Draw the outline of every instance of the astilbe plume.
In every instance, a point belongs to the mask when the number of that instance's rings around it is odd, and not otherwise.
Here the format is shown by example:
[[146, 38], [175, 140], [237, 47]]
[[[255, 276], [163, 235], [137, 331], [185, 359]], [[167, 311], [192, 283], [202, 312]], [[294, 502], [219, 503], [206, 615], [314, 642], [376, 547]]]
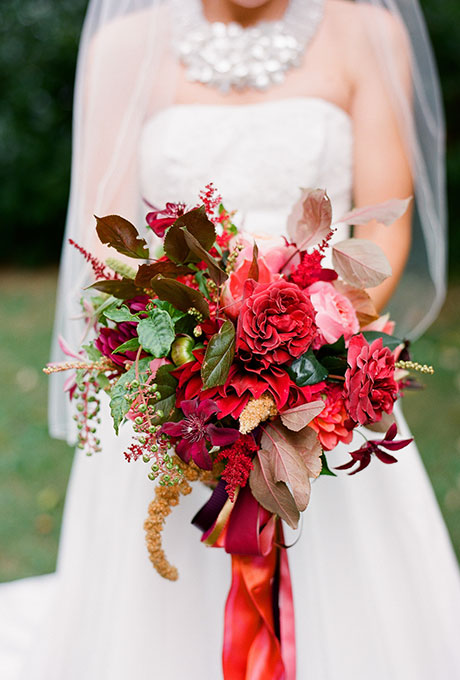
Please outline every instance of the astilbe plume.
[[213, 221], [219, 221], [218, 209], [222, 201], [222, 197], [217, 191], [212, 182], [206, 185], [204, 189], [200, 191], [199, 197], [200, 201], [204, 204], [206, 212], [209, 218]]
[[121, 276], [114, 272], [109, 268], [102, 262], [73, 240], [69, 238], [69, 243], [73, 246], [82, 254], [85, 259], [91, 266], [95, 275], [98, 280], [102, 279], [109, 280], [120, 280]]
[[226, 483], [226, 490], [230, 499], [233, 501], [237, 487], [244, 487], [253, 468], [252, 458], [259, 448], [254, 439], [251, 435], [242, 435], [232, 446], [223, 448], [217, 455], [216, 462], [227, 460], [224, 470], [222, 474], [222, 478]]

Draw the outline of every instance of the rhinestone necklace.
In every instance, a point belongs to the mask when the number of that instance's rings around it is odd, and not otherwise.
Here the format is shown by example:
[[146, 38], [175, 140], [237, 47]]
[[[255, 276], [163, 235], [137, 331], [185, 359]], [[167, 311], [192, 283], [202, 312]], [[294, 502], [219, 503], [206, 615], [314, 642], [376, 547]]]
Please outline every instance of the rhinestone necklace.
[[215, 87], [227, 94], [232, 87], [239, 90], [250, 88], [264, 91], [271, 85], [283, 82], [287, 71], [300, 65], [305, 49], [315, 34], [323, 16], [325, 0], [291, 0], [282, 19], [278, 21], [263, 21], [246, 28], [237, 23], [208, 22], [205, 18], [200, 0], [171, 0], [174, 17], [174, 48], [185, 68], [188, 80]]

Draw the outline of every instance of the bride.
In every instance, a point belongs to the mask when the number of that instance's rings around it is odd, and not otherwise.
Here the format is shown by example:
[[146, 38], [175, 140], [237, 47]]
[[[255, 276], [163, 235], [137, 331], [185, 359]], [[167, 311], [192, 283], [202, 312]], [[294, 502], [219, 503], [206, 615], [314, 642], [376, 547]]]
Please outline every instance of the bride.
[[[415, 194], [414, 211], [388, 228], [372, 225], [355, 229], [355, 234], [379, 242], [392, 263], [393, 277], [372, 293], [381, 310], [391, 297], [392, 316], [399, 321], [399, 332], [415, 337], [435, 318], [444, 294], [443, 132], [436, 78], [417, 1], [281, 0], [91, 0], [82, 40], [77, 78], [73, 175], [67, 235], [101, 257], [108, 255], [94, 237], [92, 214], [119, 213], [142, 225], [146, 201], [158, 206], [178, 199], [194, 205], [199, 190], [213, 180], [229, 209], [239, 209], [245, 230], [268, 236], [281, 233], [300, 186], [326, 187], [337, 217], [351, 207]], [[69, 487], [56, 575], [3, 586], [0, 596], [5, 678], [36, 680], [148, 680], [217, 680], [222, 677], [220, 660], [224, 604], [230, 581], [230, 561], [224, 551], [204, 549], [189, 520], [210, 494], [198, 485], [167, 522], [165, 548], [181, 574], [178, 583], [162, 581], [150, 566], [144, 544], [143, 521], [154, 489], [141, 462], [127, 464], [120, 454], [130, 435], [128, 426], [117, 439], [106, 411], [99, 429], [103, 452], [89, 459], [77, 450]], [[460, 580], [449, 539], [415, 446], [409, 446], [391, 470], [376, 461], [359, 476], [317, 480], [299, 540], [289, 553], [296, 611], [297, 680], [421, 680], [460, 678]], [[64, 248], [56, 329], [77, 348], [82, 328], [77, 321], [79, 292], [90, 274], [68, 246]], [[73, 440], [71, 413], [57, 382], [51, 391], [52, 434]], [[344, 461], [345, 446], [330, 453], [331, 465]], [[409, 436], [404, 419], [399, 415], [400, 434]]]

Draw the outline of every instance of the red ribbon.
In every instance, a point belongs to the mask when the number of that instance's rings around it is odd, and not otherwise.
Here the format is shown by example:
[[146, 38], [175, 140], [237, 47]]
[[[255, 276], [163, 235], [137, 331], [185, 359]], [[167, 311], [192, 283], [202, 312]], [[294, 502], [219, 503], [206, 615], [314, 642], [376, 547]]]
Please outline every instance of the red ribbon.
[[[224, 547], [226, 551], [232, 554], [232, 582], [225, 609], [225, 623], [223, 653], [224, 680], [296, 680], [294, 608], [287, 552], [285, 548], [280, 547], [284, 541], [281, 523], [276, 517], [264, 509], [254, 498], [249, 488], [245, 486], [240, 492], [223, 529], [213, 544]], [[213, 525], [204, 533], [203, 540], [208, 540], [222, 518], [222, 512]], [[275, 534], [279, 544], [275, 545]]]

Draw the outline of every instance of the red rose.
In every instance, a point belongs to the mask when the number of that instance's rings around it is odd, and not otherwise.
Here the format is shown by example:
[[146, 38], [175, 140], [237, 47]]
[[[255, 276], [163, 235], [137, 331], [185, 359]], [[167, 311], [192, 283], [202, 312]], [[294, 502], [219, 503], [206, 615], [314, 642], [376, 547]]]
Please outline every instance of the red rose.
[[370, 344], [366, 341], [363, 334], [352, 337], [349, 343], [347, 358], [348, 368], [345, 374], [345, 401], [349, 416], [354, 421], [362, 425], [379, 421], [382, 416], [382, 412], [391, 413], [398, 394], [398, 386], [394, 379], [395, 365], [395, 359], [389, 348], [383, 346], [382, 339], [378, 338]]
[[237, 350], [243, 362], [254, 358], [262, 363], [265, 368], [273, 364], [283, 364], [301, 355], [308, 350], [317, 332], [315, 321], [315, 311], [308, 296], [294, 284], [281, 279], [273, 282], [264, 284], [249, 280], [244, 285], [244, 299], [237, 326]]

